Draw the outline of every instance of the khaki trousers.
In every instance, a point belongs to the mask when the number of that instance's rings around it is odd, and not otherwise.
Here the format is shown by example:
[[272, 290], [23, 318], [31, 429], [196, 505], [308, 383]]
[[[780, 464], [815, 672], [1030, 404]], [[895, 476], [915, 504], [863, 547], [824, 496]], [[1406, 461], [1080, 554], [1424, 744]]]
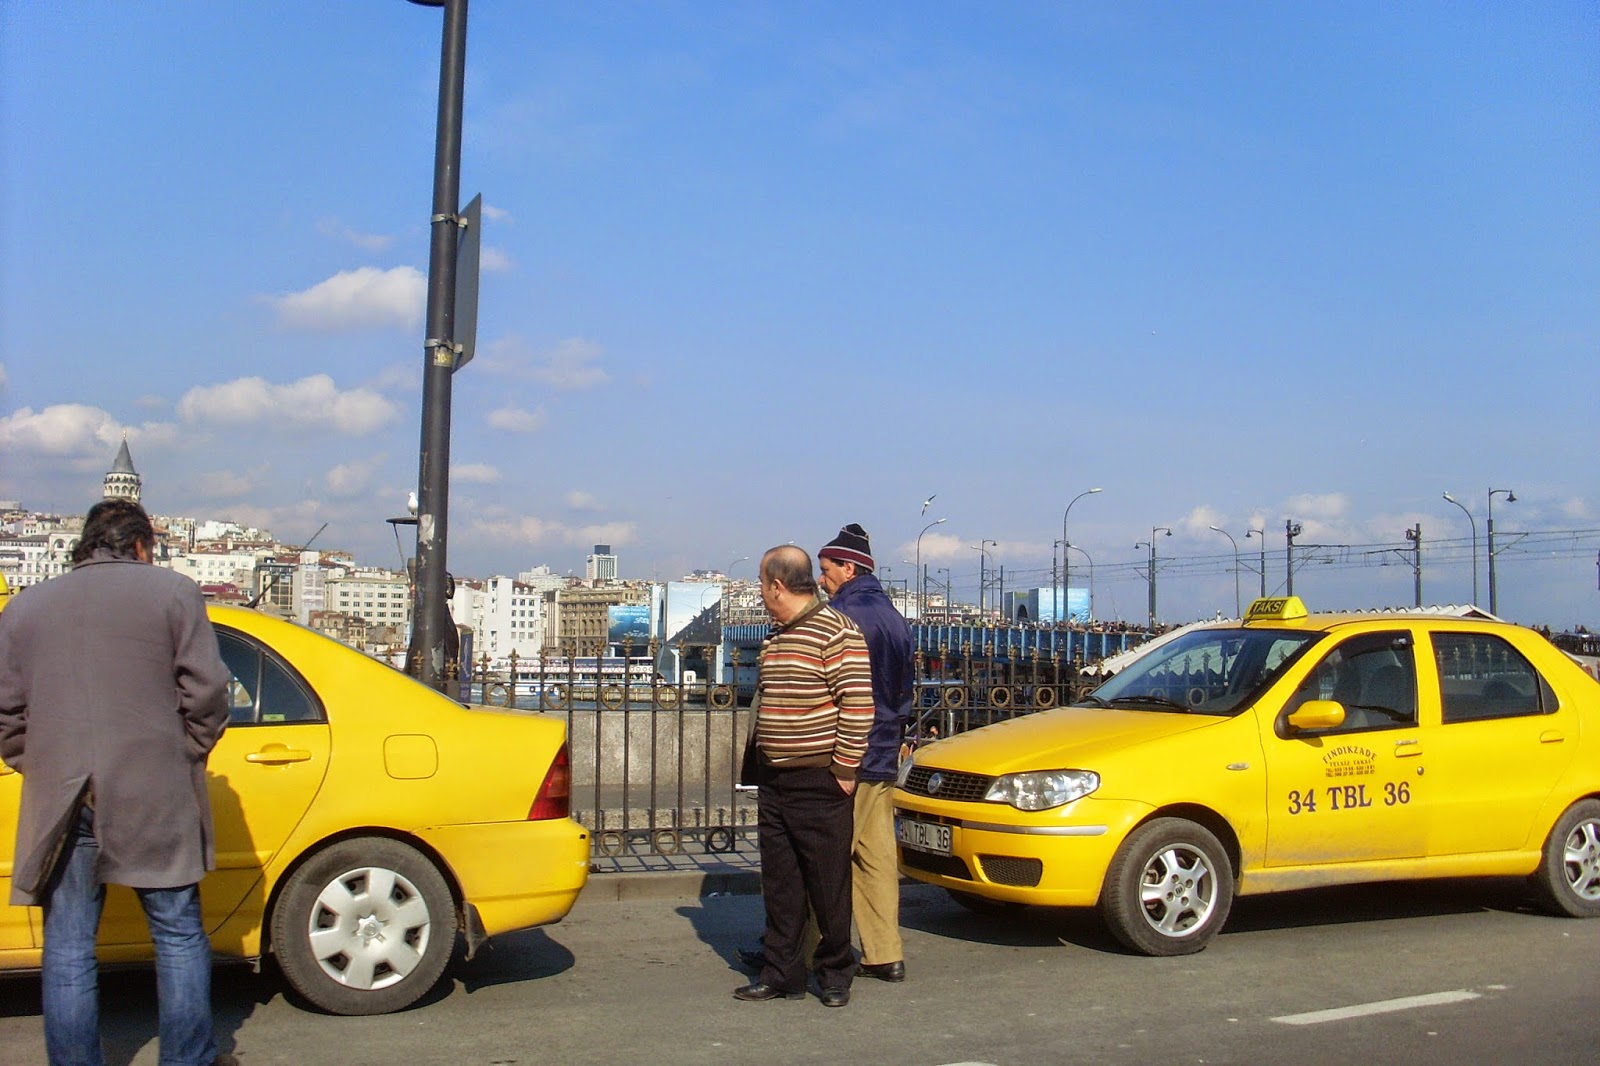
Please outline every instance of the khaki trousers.
[[[895, 784], [889, 781], [859, 781], [854, 796], [854, 824], [852, 838], [852, 912], [862, 948], [862, 961], [869, 966], [904, 960], [898, 919], [900, 893], [897, 845], [894, 833], [892, 796]], [[808, 920], [802, 943], [803, 957], [810, 960], [820, 937], [813, 915]]]

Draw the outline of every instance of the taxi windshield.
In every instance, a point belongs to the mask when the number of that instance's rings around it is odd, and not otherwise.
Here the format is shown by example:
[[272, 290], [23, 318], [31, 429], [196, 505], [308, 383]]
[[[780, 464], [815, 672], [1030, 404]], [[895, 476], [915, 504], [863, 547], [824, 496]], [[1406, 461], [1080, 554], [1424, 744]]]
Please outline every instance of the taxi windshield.
[[1201, 629], [1175, 639], [1141, 657], [1093, 691], [1085, 701], [1094, 705], [1129, 709], [1231, 716], [1243, 708], [1308, 647], [1325, 636], [1319, 632], [1251, 628]]

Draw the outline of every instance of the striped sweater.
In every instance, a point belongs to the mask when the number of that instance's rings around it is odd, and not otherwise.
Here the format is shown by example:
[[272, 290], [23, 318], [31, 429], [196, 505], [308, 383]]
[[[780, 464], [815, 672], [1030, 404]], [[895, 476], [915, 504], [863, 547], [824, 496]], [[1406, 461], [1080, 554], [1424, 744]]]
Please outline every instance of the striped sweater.
[[818, 600], [786, 624], [776, 627], [761, 653], [756, 742], [770, 764], [785, 767], [830, 767], [837, 776], [853, 779], [865, 750], [875, 713], [867, 644], [853, 621]]

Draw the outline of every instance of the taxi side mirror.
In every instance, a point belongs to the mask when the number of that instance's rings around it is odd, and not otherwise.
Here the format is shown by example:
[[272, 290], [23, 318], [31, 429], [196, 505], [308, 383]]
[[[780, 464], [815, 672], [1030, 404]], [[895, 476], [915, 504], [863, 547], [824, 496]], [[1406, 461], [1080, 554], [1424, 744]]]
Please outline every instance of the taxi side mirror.
[[1333, 700], [1308, 700], [1287, 717], [1287, 725], [1294, 731], [1317, 731], [1337, 728], [1344, 723], [1345, 711], [1343, 704]]

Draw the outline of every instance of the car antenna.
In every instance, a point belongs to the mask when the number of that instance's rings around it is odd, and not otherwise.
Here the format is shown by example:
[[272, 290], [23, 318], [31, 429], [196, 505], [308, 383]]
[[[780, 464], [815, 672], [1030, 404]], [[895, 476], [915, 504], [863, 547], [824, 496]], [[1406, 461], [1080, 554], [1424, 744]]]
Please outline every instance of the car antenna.
[[[278, 583], [278, 577], [275, 573], [258, 594], [243, 605], [247, 609], [255, 609]], [[310, 546], [327, 527], [328, 522], [324, 522], [314, 534], [301, 546], [292, 550], [299, 552], [307, 550]]]

